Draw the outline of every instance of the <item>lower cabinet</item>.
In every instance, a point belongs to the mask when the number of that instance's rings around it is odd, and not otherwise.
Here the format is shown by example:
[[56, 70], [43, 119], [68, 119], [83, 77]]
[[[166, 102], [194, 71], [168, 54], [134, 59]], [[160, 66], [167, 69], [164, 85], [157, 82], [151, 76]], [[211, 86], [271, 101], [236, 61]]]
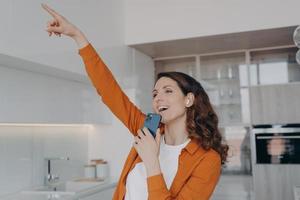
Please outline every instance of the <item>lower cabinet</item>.
[[259, 164], [255, 164], [253, 170], [254, 186], [255, 200], [294, 200], [293, 188], [300, 186], [300, 175], [299, 171], [300, 169], [299, 165], [285, 165]]

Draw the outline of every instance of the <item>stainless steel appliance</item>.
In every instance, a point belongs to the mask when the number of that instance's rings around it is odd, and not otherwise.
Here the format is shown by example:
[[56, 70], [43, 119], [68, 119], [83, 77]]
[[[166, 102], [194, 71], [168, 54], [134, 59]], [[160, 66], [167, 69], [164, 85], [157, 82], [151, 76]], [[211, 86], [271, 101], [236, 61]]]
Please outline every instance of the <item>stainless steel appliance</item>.
[[252, 154], [253, 178], [255, 199], [260, 200], [292, 200], [294, 196], [293, 192], [293, 188], [300, 185], [300, 124], [288, 124], [286, 125], [255, 125], [252, 130], [251, 139]]

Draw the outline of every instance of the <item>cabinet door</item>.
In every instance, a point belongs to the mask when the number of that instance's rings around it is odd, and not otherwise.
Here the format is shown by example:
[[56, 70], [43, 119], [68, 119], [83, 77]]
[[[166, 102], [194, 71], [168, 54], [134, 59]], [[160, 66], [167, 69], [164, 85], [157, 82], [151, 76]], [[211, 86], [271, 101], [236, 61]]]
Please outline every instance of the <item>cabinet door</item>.
[[95, 88], [91, 85], [87, 85], [87, 86], [83, 88], [82, 93], [83, 114], [83, 119], [84, 123], [91, 124], [100, 124], [98, 123], [105, 124], [109, 124], [112, 122], [113, 116], [112, 112], [108, 109], [108, 108], [102, 101], [101, 96], [97, 93]]
[[1, 91], [0, 106], [0, 113], [1, 111], [0, 120], [1, 122], [16, 123], [77, 123], [82, 121], [81, 110], [81, 103], [79, 90], [81, 86], [78, 84], [55, 77], [33, 72], [4, 67], [0, 67], [0, 87]]
[[255, 165], [253, 171], [254, 169], [254, 174], [253, 178], [254, 184], [254, 189], [255, 199], [260, 200], [274, 200], [293, 199], [293, 187], [300, 185], [300, 178], [299, 167], [296, 165]]
[[34, 72], [13, 68], [0, 66], [0, 123], [57, 123], [61, 124], [76, 123], [107, 123], [110, 121], [109, 112], [105, 110], [104, 105], [90, 84], [81, 82], [70, 80], [42, 73]]
[[250, 87], [251, 106], [252, 124], [271, 124], [294, 123], [299, 123], [300, 119], [300, 103], [299, 99], [300, 91], [300, 83], [296, 83], [292, 84], [273, 85], [265, 86]]

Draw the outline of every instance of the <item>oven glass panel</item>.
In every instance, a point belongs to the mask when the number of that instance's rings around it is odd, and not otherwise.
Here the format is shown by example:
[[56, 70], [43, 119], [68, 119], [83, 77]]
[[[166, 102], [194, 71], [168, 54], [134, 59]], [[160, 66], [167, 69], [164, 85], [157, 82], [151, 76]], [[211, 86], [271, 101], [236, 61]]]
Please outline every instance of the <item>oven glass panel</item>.
[[294, 132], [292, 133], [270, 133], [256, 134], [255, 138], [256, 142], [256, 156], [257, 160], [256, 160], [258, 164], [300, 164], [300, 132]]

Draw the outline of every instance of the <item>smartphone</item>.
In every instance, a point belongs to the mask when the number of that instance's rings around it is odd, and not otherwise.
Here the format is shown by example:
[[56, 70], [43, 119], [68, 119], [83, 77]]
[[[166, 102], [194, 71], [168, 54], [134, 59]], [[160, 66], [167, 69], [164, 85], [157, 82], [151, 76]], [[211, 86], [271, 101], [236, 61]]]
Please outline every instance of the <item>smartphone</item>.
[[154, 138], [155, 138], [157, 129], [158, 129], [161, 119], [161, 115], [154, 113], [148, 113], [146, 118], [144, 122], [144, 127], [148, 128], [149, 132], [151, 133]]

